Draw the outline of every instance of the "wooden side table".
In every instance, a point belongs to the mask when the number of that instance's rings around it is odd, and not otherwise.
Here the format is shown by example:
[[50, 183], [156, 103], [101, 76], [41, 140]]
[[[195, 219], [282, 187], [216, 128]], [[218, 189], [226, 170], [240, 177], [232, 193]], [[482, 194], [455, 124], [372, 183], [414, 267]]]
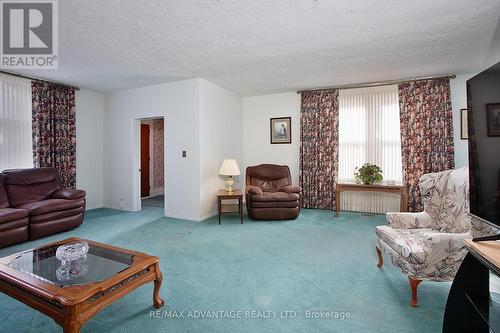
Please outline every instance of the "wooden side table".
[[[240, 217], [241, 225], [243, 222], [243, 192], [239, 189], [235, 189], [231, 192], [228, 192], [224, 189], [218, 190], [217, 194], [218, 200], [218, 208], [219, 226], [221, 223], [221, 215], [225, 213], [239, 213]], [[222, 201], [225, 200], [238, 200], [238, 204], [223, 204]]]

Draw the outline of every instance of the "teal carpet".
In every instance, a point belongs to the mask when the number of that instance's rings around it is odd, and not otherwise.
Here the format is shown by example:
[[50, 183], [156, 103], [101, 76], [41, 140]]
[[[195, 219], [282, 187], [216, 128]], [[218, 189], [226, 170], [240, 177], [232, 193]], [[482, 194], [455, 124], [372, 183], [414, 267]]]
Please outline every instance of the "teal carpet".
[[[238, 217], [224, 216], [220, 227], [216, 217], [202, 223], [163, 218], [163, 208], [145, 207], [144, 211], [134, 213], [103, 209], [89, 211], [82, 226], [72, 231], [0, 250], [0, 256], [72, 236], [87, 238], [160, 256], [164, 280], [161, 293], [167, 304], [162, 310], [177, 312], [178, 318], [151, 318], [153, 284], [144, 286], [126, 296], [99, 313], [83, 327], [83, 332], [358, 332], [440, 332], [443, 314], [450, 283], [423, 282], [419, 288], [419, 308], [409, 307], [410, 293], [407, 278], [394, 268], [387, 259], [382, 271], [376, 267], [375, 240], [374, 226], [384, 223], [384, 216], [364, 217], [354, 213], [343, 213], [336, 219], [331, 211], [303, 210], [298, 220], [281, 222], [259, 222], [247, 220], [240, 226]], [[51, 319], [0, 293], [0, 332], [63, 332]], [[307, 311], [343, 312], [344, 319], [321, 318], [306, 318]], [[208, 310], [234, 317], [239, 312], [241, 318], [198, 318]]]

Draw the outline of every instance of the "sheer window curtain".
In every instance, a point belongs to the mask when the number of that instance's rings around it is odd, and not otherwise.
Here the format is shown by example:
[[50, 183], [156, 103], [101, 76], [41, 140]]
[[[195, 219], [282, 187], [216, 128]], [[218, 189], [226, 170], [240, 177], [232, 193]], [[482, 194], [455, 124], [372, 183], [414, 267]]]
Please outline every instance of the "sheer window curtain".
[[32, 127], [32, 106], [31, 81], [26, 79], [0, 74], [0, 171], [11, 168], [16, 168], [33, 167]]
[[[402, 183], [402, 167], [398, 88], [397, 84], [385, 86], [340, 90], [339, 95], [339, 182], [354, 182], [354, 169], [366, 163], [376, 164], [383, 170], [384, 182]], [[342, 192], [341, 210], [362, 211], [377, 213], [383, 213], [389, 211], [399, 211], [399, 196], [379, 193], [356, 193]]]

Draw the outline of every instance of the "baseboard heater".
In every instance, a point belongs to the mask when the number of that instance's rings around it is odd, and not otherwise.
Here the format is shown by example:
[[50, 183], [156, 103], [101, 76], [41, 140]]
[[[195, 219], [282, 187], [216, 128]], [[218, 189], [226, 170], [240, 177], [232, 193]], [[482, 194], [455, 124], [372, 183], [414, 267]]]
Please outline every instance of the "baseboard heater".
[[341, 192], [341, 205], [340, 209], [344, 211], [350, 211], [366, 213], [380, 214], [384, 214], [387, 212], [400, 212], [400, 202], [401, 198], [400, 195], [395, 194], [379, 193], [351, 192]]

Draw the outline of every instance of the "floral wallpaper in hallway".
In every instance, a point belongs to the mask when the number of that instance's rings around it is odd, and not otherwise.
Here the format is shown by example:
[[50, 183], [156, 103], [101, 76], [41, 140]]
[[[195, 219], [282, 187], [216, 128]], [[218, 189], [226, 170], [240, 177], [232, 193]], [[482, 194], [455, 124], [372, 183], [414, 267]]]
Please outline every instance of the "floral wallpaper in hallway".
[[153, 122], [153, 171], [153, 188], [163, 188], [164, 184], [164, 119], [154, 119]]

